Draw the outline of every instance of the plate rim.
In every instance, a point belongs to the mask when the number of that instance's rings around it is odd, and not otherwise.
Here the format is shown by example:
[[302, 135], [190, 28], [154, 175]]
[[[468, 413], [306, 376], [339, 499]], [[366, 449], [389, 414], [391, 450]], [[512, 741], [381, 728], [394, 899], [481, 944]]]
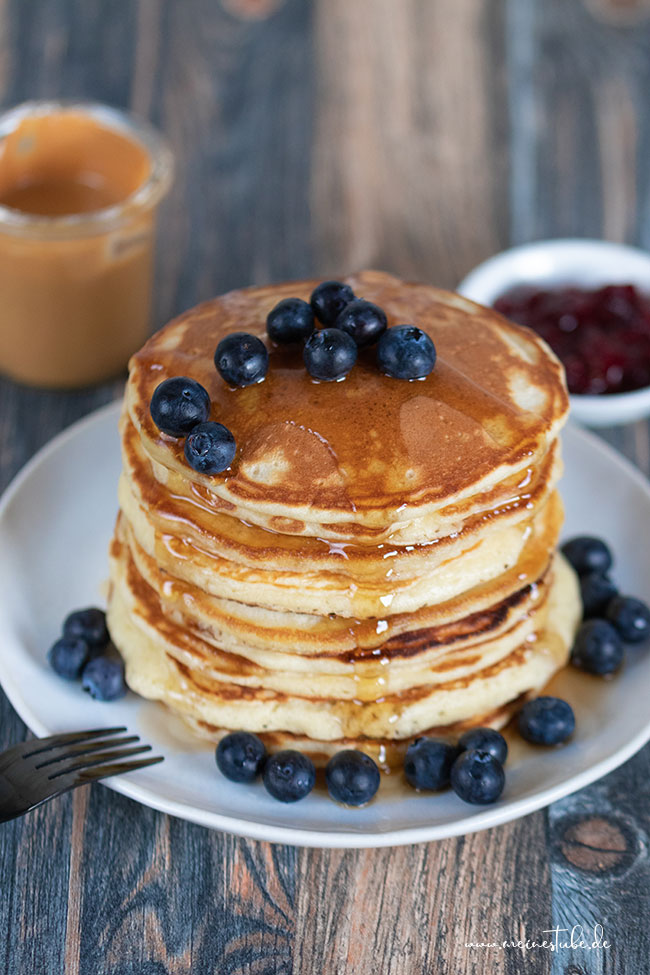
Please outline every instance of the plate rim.
[[[100, 784], [143, 805], [197, 824], [246, 838], [268, 842], [323, 849], [367, 849], [406, 845], [466, 835], [510, 822], [544, 808], [556, 801], [578, 791], [622, 765], [650, 740], [650, 719], [628, 742], [613, 753], [566, 780], [528, 796], [440, 825], [394, 828], [370, 833], [352, 830], [330, 831], [317, 828], [282, 826], [233, 817], [193, 805], [189, 802], [164, 797], [158, 792], [122, 777], [105, 780]], [[113, 414], [119, 415], [122, 400], [118, 398], [96, 409], [67, 427], [41, 447], [13, 477], [0, 497], [0, 524], [11, 504], [31, 475], [54, 454], [87, 428]], [[570, 423], [567, 428], [571, 435], [625, 471], [645, 495], [650, 506], [650, 482], [631, 461], [602, 439], [574, 423]], [[40, 736], [57, 733], [45, 725], [25, 700], [0, 657], [0, 684], [15, 711], [33, 733]]]

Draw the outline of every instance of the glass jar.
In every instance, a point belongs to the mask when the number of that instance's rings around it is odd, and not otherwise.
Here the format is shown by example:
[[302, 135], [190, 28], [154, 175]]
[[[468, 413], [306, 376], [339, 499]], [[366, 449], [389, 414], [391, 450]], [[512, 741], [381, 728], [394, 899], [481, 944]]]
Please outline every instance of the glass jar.
[[19, 381], [46, 387], [71, 388], [111, 378], [124, 369], [131, 353], [141, 346], [149, 334], [157, 205], [171, 186], [174, 160], [165, 141], [149, 124], [100, 103], [28, 102], [0, 116], [0, 370]]

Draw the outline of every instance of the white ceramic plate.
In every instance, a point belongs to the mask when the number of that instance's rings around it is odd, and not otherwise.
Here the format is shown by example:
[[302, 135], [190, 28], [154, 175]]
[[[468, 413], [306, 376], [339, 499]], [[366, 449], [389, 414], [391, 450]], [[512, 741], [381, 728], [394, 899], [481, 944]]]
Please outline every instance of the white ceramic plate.
[[[421, 796], [383, 783], [376, 800], [363, 810], [345, 809], [317, 792], [293, 806], [272, 801], [259, 782], [246, 787], [228, 782], [217, 772], [211, 746], [195, 742], [157, 705], [132, 695], [113, 703], [97, 703], [49, 671], [45, 653], [58, 634], [63, 618], [73, 608], [100, 603], [107, 570], [106, 553], [116, 511], [116, 486], [120, 465], [117, 425], [118, 406], [114, 403], [70, 428], [41, 451], [14, 480], [0, 504], [0, 680], [15, 709], [37, 735], [123, 724], [146, 740], [167, 759], [159, 765], [106, 783], [109, 787], [154, 808], [211, 827], [262, 840], [321, 847], [372, 847], [431, 840], [475, 831], [520, 817], [588, 784], [625, 761], [650, 738], [650, 709], [646, 690], [650, 684], [650, 654], [641, 649], [630, 652], [625, 670], [610, 682], [568, 670], [557, 680], [553, 691], [568, 698], [576, 711], [577, 731], [570, 745], [550, 750], [514, 743], [508, 763], [506, 789], [499, 803], [485, 808], [467, 805], [451, 793]], [[567, 512], [566, 535], [588, 532], [607, 538], [617, 556], [615, 577], [623, 590], [650, 599], [650, 486], [631, 465], [593, 436], [570, 428], [564, 438], [566, 473], [562, 483]]]

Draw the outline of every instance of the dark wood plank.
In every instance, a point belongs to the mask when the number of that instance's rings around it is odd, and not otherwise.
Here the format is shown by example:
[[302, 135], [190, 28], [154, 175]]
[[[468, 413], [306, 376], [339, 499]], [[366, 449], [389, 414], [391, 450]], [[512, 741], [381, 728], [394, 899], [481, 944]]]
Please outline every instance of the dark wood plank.
[[[645, 2], [616, 3], [611, 0], [551, 0], [542, 6], [531, 0], [509, 3], [510, 111], [512, 132], [511, 233], [514, 242], [564, 235], [591, 236], [647, 245], [650, 241], [650, 189], [646, 161], [650, 124], [646, 95], [650, 78], [650, 10]], [[650, 748], [646, 747], [635, 759], [591, 787], [549, 807], [553, 926], [570, 929], [577, 924], [593, 932], [593, 924], [602, 923], [611, 950], [559, 952], [552, 957], [552, 975], [579, 972], [650, 971], [647, 932], [633, 921], [646, 913], [650, 871], [642, 851], [647, 828], [645, 814], [650, 798], [649, 776]], [[647, 422], [599, 431], [608, 442], [631, 458], [646, 474], [650, 473], [650, 429]]]
[[7, 30], [6, 47], [9, 61], [5, 68], [2, 103], [7, 106], [29, 98], [50, 98], [55, 97], [96, 99], [120, 106], [128, 104], [131, 82], [130, 66], [133, 61], [136, 18], [136, 6], [130, 2], [119, 4], [119, 16], [115, 15], [116, 8], [105, 4], [75, 0], [56, 0], [50, 3], [40, 0], [26, 4], [18, 0], [2, 0], [3, 20]]
[[471, 267], [505, 245], [507, 240], [507, 159], [503, 30], [503, 5], [497, 2], [476, 3], [472, 0], [445, 3], [414, 0], [372, 6], [340, 0], [317, 4], [317, 61], [320, 99], [316, 126], [312, 193], [315, 237], [321, 274], [339, 273], [344, 269], [375, 266], [452, 288]]
[[310, 218], [308, 193], [313, 100], [311, 45], [311, 6], [296, 0], [287, 0], [267, 19], [240, 19], [209, 0], [196, 0], [191, 4], [166, 3], [161, 9], [157, 83], [153, 92], [152, 117], [168, 134], [177, 156], [177, 175], [163, 225], [160, 283], [161, 320], [219, 292], [249, 284], [305, 276], [313, 270], [309, 233]]
[[[81, 894], [76, 924], [70, 933], [67, 956], [80, 973], [113, 972], [128, 973], [210, 971], [218, 964], [226, 972], [239, 973], [290, 970], [294, 925], [294, 871], [297, 851], [229, 837], [147, 810], [102, 788], [91, 791], [87, 814], [83, 818], [83, 834], [78, 862], [73, 852], [70, 881], [76, 880]], [[102, 828], [101, 845], [117, 855], [98, 859], [97, 824]]]
[[[550, 889], [543, 816], [535, 816], [488, 832], [433, 844], [372, 851], [303, 851], [297, 898], [297, 924], [294, 975], [304, 972], [391, 974], [432, 972], [454, 975], [460, 971], [510, 975], [521, 972], [521, 953], [465, 947], [468, 942], [519, 940], [524, 930], [531, 937], [551, 924]], [[535, 971], [541, 975], [549, 971], [549, 960], [542, 957]], [[328, 904], [313, 901], [316, 891], [327, 890]]]
[[545, 237], [588, 236], [639, 243], [646, 246], [650, 243], [650, 180], [646, 163], [650, 123], [646, 94], [650, 83], [650, 21], [646, 4], [630, 3], [625, 18], [625, 4], [604, 0], [548, 0], [542, 5], [532, 0], [517, 0], [508, 4], [511, 141], [511, 237], [514, 243]]
[[[633, 759], [617, 770], [586, 789], [551, 806], [549, 812], [551, 870], [553, 894], [553, 926], [570, 930], [576, 924], [584, 927], [587, 942], [593, 941], [595, 924], [600, 924], [611, 948], [599, 951], [580, 949], [570, 951], [572, 962], [578, 970], [594, 975], [621, 971], [647, 974], [650, 970], [650, 933], [645, 922], [650, 913], [650, 870], [646, 857], [647, 838], [650, 827], [649, 781], [650, 775], [650, 749], [645, 748]], [[566, 971], [558, 962], [552, 973]]]

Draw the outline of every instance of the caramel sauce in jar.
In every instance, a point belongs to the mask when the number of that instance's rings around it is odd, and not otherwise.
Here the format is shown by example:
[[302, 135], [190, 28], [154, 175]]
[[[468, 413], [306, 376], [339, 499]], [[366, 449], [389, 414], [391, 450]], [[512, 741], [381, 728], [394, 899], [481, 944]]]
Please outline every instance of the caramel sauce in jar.
[[172, 181], [172, 156], [155, 130], [123, 113], [101, 105], [34, 102], [13, 109], [0, 119], [0, 369], [16, 380], [40, 386], [67, 388], [109, 379], [125, 367], [129, 356], [145, 341], [149, 331], [156, 207]]

